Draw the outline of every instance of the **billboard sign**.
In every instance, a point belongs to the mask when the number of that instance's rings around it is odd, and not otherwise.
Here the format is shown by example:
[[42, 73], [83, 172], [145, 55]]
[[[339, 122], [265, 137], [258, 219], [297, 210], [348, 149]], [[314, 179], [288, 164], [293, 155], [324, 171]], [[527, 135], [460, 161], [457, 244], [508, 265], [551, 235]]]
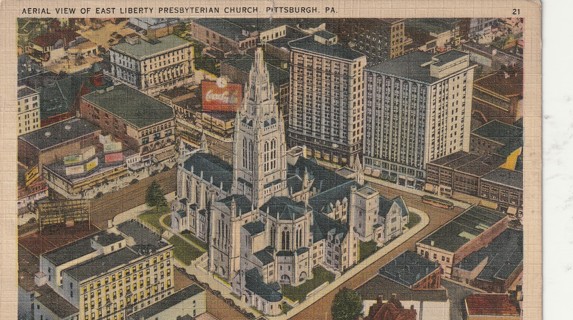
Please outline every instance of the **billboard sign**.
[[104, 159], [106, 164], [111, 163], [124, 161], [123, 153], [122, 152], [118, 152], [116, 153], [111, 153], [105, 154], [105, 158]]
[[90, 171], [96, 168], [97, 167], [99, 162], [97, 157], [93, 159], [85, 164], [85, 171]]
[[25, 185], [28, 186], [38, 179], [39, 177], [39, 167], [40, 166], [36, 165], [33, 167], [25, 173]]
[[76, 166], [69, 166], [65, 168], [65, 171], [67, 176], [81, 174], [85, 172], [84, 167], [84, 165], [78, 165]]
[[109, 142], [104, 144], [103, 145], [104, 149], [104, 153], [113, 153], [118, 152], [122, 150], [122, 143], [120, 142]]
[[64, 160], [64, 165], [67, 166], [74, 165], [79, 163], [83, 161], [83, 156], [80, 154], [72, 154], [74, 155], [65, 156], [63, 160]]
[[230, 84], [221, 78], [216, 81], [202, 81], [202, 99], [203, 111], [223, 111], [236, 112], [240, 107], [242, 100], [242, 84]]

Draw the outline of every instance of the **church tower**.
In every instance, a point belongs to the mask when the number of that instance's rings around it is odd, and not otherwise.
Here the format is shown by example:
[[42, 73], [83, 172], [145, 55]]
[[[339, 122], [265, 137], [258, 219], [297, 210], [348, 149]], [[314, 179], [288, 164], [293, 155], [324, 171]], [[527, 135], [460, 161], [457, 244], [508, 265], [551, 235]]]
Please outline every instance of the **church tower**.
[[233, 182], [232, 193], [237, 194], [242, 194], [249, 198], [255, 208], [259, 208], [273, 196], [287, 196], [288, 192], [286, 184], [287, 178], [286, 148], [284, 124], [274, 97], [274, 89], [270, 82], [269, 75], [264, 61], [262, 47], [257, 47], [255, 54], [255, 59], [249, 75], [249, 81], [245, 89], [242, 107], [237, 113], [235, 124], [235, 129], [233, 153]]

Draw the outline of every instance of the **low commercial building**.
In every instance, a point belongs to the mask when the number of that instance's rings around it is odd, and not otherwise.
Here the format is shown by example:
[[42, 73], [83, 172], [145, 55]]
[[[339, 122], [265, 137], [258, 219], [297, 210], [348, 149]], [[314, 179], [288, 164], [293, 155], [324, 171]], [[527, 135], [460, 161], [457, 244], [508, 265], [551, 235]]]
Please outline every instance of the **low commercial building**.
[[474, 85], [472, 109], [472, 117], [478, 120], [483, 124], [493, 120], [497, 120], [509, 124], [513, 124], [523, 116], [523, 68], [507, 68], [492, 74], [476, 79]]
[[196, 319], [196, 317], [206, 312], [206, 297], [205, 290], [194, 284], [174, 293], [166, 298], [132, 314], [127, 317], [128, 320], [142, 320], [165, 319], [178, 319], [188, 317], [191, 319]]
[[519, 171], [515, 171], [499, 168], [483, 176], [481, 180], [479, 196], [482, 198], [498, 204], [498, 210], [512, 214], [518, 214], [522, 211], [523, 203], [523, 172]]
[[507, 228], [508, 221], [507, 217], [493, 210], [477, 206], [473, 206], [462, 213], [457, 217], [432, 233], [420, 241], [416, 245], [416, 250], [419, 255], [431, 260], [439, 263], [443, 271], [444, 277], [451, 278], [454, 265], [472, 253], [484, 247]]
[[101, 133], [101, 129], [95, 125], [83, 119], [77, 118], [72, 119], [57, 123], [20, 136], [18, 139], [18, 161], [26, 166], [30, 168], [37, 165], [39, 169], [41, 175], [43, 171], [43, 166], [53, 163], [74, 152], [83, 148], [91, 146], [97, 143], [98, 137]]
[[35, 281], [39, 288], [34, 302], [37, 307], [34, 311], [34, 319], [66, 319], [91, 320], [104, 318], [123, 320], [128, 315], [168, 296], [173, 293], [173, 247], [164, 241], [159, 236], [135, 221], [128, 221], [113, 228], [79, 240], [60, 248], [48, 252], [40, 256], [40, 270], [36, 275]]
[[203, 19], [194, 19], [189, 26], [191, 36], [199, 41], [224, 53], [240, 53], [244, 54], [247, 50], [255, 47], [257, 42], [258, 35], [247, 31], [239, 25], [226, 19], [219, 19], [205, 18]]
[[175, 156], [174, 149], [175, 140], [174, 136], [175, 126], [175, 116], [172, 108], [164, 103], [126, 85], [122, 84], [114, 87], [90, 93], [82, 97], [80, 108], [81, 117], [93, 123], [101, 128], [104, 134], [109, 134], [141, 155], [141, 162], [148, 163], [159, 162]]
[[479, 196], [480, 186], [480, 179], [484, 176], [496, 169], [504, 163], [505, 159], [497, 155], [483, 155], [473, 154], [461, 151], [455, 153], [431, 162], [427, 164], [426, 190], [432, 192], [443, 195], [452, 196], [456, 193], [461, 193], [473, 196]]
[[523, 231], [508, 228], [483, 248], [470, 254], [454, 266], [452, 278], [457, 281], [462, 282], [489, 292], [503, 293], [508, 291], [513, 283], [523, 271]]
[[144, 40], [137, 35], [128, 35], [125, 42], [120, 43], [110, 48], [111, 75], [149, 95], [156, 95], [162, 91], [185, 85], [191, 84], [194, 71], [193, 56], [194, 58], [193, 44], [172, 34], [161, 38]]
[[518, 320], [522, 319], [521, 313], [521, 309], [517, 303], [511, 299], [510, 295], [504, 294], [472, 294], [465, 299], [465, 305], [467, 316], [467, 320], [495, 320], [499, 319], [508, 320]]
[[523, 128], [521, 127], [505, 123], [498, 120], [493, 120], [479, 127], [472, 131], [470, 142], [470, 151], [481, 155], [490, 154], [496, 154], [503, 157], [507, 160], [501, 167], [506, 169], [515, 170], [519, 158], [522, 154], [523, 142]]

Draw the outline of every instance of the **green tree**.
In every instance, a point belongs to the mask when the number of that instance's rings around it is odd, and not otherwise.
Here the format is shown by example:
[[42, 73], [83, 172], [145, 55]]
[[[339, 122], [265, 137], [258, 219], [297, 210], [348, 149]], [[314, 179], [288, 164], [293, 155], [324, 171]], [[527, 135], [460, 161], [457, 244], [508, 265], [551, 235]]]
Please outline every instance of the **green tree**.
[[154, 180], [148, 188], [147, 191], [146, 197], [146, 201], [147, 205], [151, 207], [155, 207], [157, 211], [161, 208], [167, 207], [167, 201], [164, 195], [164, 193], [159, 183], [155, 180]]
[[362, 299], [360, 295], [355, 291], [351, 289], [347, 288], [343, 288], [335, 295], [331, 309], [333, 320], [356, 320], [361, 314], [363, 306], [362, 305]]

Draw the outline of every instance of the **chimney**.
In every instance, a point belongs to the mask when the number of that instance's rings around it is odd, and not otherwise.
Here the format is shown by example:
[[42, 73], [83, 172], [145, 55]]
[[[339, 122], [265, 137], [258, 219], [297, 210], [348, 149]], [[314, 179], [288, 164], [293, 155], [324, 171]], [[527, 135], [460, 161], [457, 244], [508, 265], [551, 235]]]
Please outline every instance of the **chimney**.
[[377, 296], [377, 304], [382, 305], [383, 303], [383, 295], [381, 294]]

